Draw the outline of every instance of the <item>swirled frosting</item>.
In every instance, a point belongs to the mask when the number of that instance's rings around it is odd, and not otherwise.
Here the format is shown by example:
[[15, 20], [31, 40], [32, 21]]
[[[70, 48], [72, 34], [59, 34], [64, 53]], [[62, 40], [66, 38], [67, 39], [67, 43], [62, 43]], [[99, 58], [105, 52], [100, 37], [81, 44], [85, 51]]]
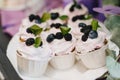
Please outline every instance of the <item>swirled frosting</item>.
[[25, 43], [21, 43], [20, 41], [19, 46], [17, 50], [23, 57], [31, 60], [38, 60], [39, 61], [44, 60], [42, 61], [47, 60], [49, 60], [53, 55], [51, 51], [51, 50], [48, 45], [44, 45], [41, 47], [36, 48], [33, 46], [26, 46]]
[[[47, 43], [50, 47], [53, 53], [57, 55], [61, 55], [70, 54], [73, 49], [74, 49], [76, 41], [76, 40], [72, 35], [72, 40], [71, 41], [67, 41], [63, 38], [64, 39], [54, 39], [51, 43]], [[58, 32], [60, 32], [60, 30], [59, 29], [51, 28], [50, 30], [44, 33], [44, 40], [46, 40], [47, 36], [52, 33], [55, 34]]]

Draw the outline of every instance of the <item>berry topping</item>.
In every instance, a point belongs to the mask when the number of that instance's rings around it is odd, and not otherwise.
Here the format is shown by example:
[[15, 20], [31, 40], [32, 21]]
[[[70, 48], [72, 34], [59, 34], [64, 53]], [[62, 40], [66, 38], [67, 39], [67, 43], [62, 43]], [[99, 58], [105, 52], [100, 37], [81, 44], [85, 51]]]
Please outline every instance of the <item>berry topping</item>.
[[63, 34], [61, 32], [57, 32], [56, 35], [56, 39], [62, 39], [63, 38]]
[[25, 43], [26, 43], [27, 46], [30, 46], [34, 44], [35, 42], [34, 38], [28, 38]]
[[59, 23], [56, 23], [55, 26], [55, 28], [61, 28], [59, 27], [63, 25]]
[[51, 13], [51, 19], [54, 20], [58, 18], [59, 17], [59, 13]]
[[69, 34], [64, 35], [65, 40], [67, 41], [71, 41], [72, 39], [72, 35], [68, 33]]
[[98, 35], [97, 31], [93, 30], [91, 30], [89, 34], [89, 38], [93, 39], [98, 37]]
[[55, 26], [55, 24], [53, 22], [50, 26], [51, 28]]
[[88, 36], [84, 34], [82, 37], [82, 41], [86, 41], [88, 38]]
[[79, 20], [84, 19], [85, 19], [85, 16], [84, 15], [80, 15], [79, 17], [78, 15], [78, 19], [81, 19]]
[[30, 22], [31, 22], [35, 19], [35, 15], [33, 14], [32, 13], [29, 17]]
[[69, 11], [72, 12], [74, 11], [75, 4], [74, 6], [74, 4], [70, 7]]
[[77, 9], [81, 9], [82, 8], [78, 3], [76, 6]]
[[49, 43], [53, 41], [55, 39], [55, 35], [53, 34], [49, 34], [46, 40], [48, 41], [46, 42], [50, 42]]
[[79, 16], [74, 16], [72, 19], [73, 22], [77, 21], [78, 17]]
[[84, 23], [79, 23], [78, 26], [81, 27], [85, 27], [88, 26]]
[[31, 33], [32, 35], [32, 32], [30, 28], [27, 28], [26, 31], [27, 33]]

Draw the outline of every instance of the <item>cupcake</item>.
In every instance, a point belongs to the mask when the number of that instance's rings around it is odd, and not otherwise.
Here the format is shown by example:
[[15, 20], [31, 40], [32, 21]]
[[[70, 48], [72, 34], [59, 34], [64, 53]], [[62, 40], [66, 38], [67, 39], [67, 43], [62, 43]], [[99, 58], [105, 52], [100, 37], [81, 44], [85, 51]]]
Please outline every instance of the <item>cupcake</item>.
[[77, 3], [75, 0], [73, 0], [73, 2], [68, 4], [68, 5], [65, 6], [64, 11], [65, 14], [68, 15], [68, 16], [71, 20], [74, 16], [75, 18], [78, 17], [77, 19], [79, 19], [83, 18], [82, 15], [84, 15], [88, 13], [88, 11], [87, 7], [86, 7], [82, 4]]
[[101, 67], [105, 66], [106, 58], [105, 49], [108, 47], [107, 42], [106, 36], [107, 36], [105, 32], [100, 28], [96, 28], [100, 25], [98, 25], [98, 21], [97, 20], [93, 20], [92, 22], [91, 29], [89, 28], [90, 26], [85, 28], [81, 28], [83, 29], [83, 34], [81, 38], [81, 39], [78, 40], [76, 46], [76, 55], [79, 61], [80, 59], [86, 67], [90, 69], [100, 68]]
[[66, 26], [61, 26], [60, 29], [51, 28], [50, 30], [46, 32], [46, 40], [52, 51], [55, 55], [50, 61], [51, 66], [55, 68], [55, 69], [59, 69], [62, 70], [71, 68], [74, 64], [75, 62], [75, 57], [74, 52], [75, 44], [76, 40], [73, 36], [69, 31], [70, 31], [70, 28]]
[[19, 42], [19, 47], [17, 49], [17, 64], [18, 70], [22, 76], [23, 75], [33, 77], [39, 77], [44, 74], [47, 68], [49, 60], [51, 59], [53, 55], [51, 51], [51, 50], [48, 45], [44, 44], [44, 42], [42, 40], [40, 35], [41, 35], [42, 30], [43, 29], [38, 26], [34, 25], [30, 27], [29, 26], [29, 30], [28, 34], [24, 34], [20, 35]]

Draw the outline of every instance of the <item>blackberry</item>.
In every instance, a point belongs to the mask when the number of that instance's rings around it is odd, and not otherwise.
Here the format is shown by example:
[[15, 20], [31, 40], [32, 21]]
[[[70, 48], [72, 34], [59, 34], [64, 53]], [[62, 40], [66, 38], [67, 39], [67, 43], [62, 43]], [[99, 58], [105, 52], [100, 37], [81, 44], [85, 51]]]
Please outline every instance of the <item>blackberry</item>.
[[25, 43], [27, 46], [30, 46], [34, 44], [35, 42], [34, 38], [28, 38]]
[[58, 18], [59, 17], [59, 13], [51, 13], [51, 19], [54, 20]]
[[31, 33], [32, 35], [32, 32], [30, 28], [27, 28], [26, 31], [27, 33]]
[[55, 28], [61, 28], [59, 27], [63, 25], [59, 23], [56, 23], [55, 26]]
[[53, 34], [49, 34], [46, 40], [46, 41], [50, 43], [51, 42], [55, 39], [55, 35]]
[[51, 28], [55, 26], [55, 24], [53, 22], [50, 26]]
[[32, 13], [29, 17], [30, 22], [31, 22], [35, 19], [35, 15], [33, 14]]
[[56, 39], [62, 39], [63, 38], [63, 34], [61, 32], [57, 32], [56, 35]]
[[78, 9], [82, 9], [81, 5], [77, 4], [76, 7]]
[[72, 19], [73, 22], [77, 21], [78, 17], [79, 16], [74, 16]]
[[74, 11], [75, 4], [74, 6], [74, 4], [70, 7], [69, 11], [72, 12]]
[[88, 36], [84, 34], [82, 37], [82, 41], [85, 41], [83, 42], [87, 41], [88, 37]]
[[91, 30], [89, 34], [89, 38], [93, 39], [98, 37], [98, 35], [97, 31], [93, 30]]
[[72, 39], [72, 35], [68, 33], [69, 34], [64, 35], [65, 40], [67, 41], [71, 41]]
[[78, 15], [78, 19], [82, 20], [86, 18], [85, 17], [84, 15], [80, 15], [79, 17]]

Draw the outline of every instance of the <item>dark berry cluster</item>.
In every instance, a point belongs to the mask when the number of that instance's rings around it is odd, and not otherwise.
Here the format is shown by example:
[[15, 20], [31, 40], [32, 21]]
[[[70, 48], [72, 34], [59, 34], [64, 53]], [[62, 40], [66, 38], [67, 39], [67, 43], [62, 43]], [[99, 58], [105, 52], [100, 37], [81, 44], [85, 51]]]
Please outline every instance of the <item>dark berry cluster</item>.
[[82, 20], [85, 19], [85, 15], [76, 15], [78, 16], [74, 16], [72, 19], [73, 23], [74, 22], [78, 20]]
[[92, 26], [91, 25], [87, 25], [84, 23], [79, 23], [79, 25], [78, 26], [82, 28], [80, 30], [83, 34], [84, 32], [84, 34], [81, 39], [83, 40], [81, 41], [85, 41], [89, 38], [88, 37], [92, 39], [96, 38], [97, 36], [98, 38], [98, 34], [97, 31], [93, 30], [92, 31]]
[[55, 12], [57, 13], [51, 13], [51, 19], [54, 20], [58, 18], [59, 17], [59, 13]]
[[80, 9], [82, 8], [81, 5], [77, 4], [73, 4], [70, 8], [69, 11], [72, 12], [73, 12], [75, 8]]
[[60, 28], [61, 25], [62, 27], [62, 24], [58, 23], [53, 23], [49, 26], [52, 28], [52, 27], [59, 28]]
[[[33, 38], [28, 38], [25, 43], [27, 46], [31, 46], [31, 45], [35, 44], [35, 39]], [[39, 46], [42, 46], [43, 44], [43, 42], [41, 42]]]
[[71, 41], [72, 39], [72, 35], [69, 33], [65, 35], [64, 36], [61, 32], [57, 32], [54, 36], [54, 34], [49, 34], [46, 40], [46, 41], [50, 43], [51, 42], [55, 39], [62, 39], [63, 38], [67, 41]]
[[37, 15], [31, 14], [29, 17], [30, 22], [32, 22], [34, 20], [36, 21], [34, 22], [40, 24], [41, 23], [41, 19], [39, 15]]

